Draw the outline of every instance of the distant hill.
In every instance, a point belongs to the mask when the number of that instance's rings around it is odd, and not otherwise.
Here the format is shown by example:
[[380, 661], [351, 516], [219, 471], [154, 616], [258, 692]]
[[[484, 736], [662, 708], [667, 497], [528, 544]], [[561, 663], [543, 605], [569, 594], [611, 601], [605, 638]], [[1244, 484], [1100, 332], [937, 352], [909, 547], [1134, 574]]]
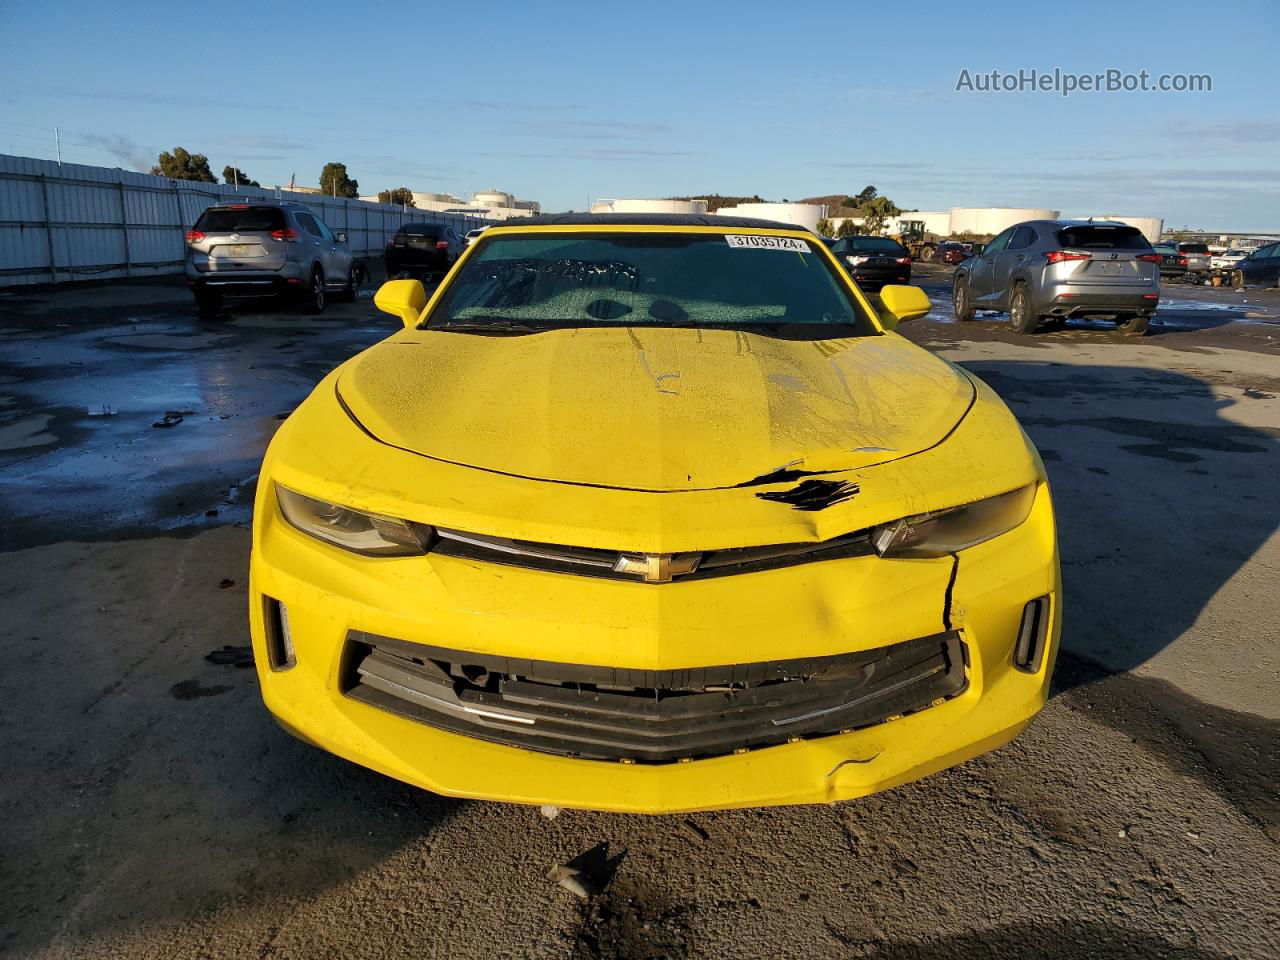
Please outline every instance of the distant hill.
[[708, 205], [708, 212], [715, 212], [724, 207], [731, 207], [742, 203], [757, 202], [764, 202], [759, 195], [747, 196], [727, 196], [716, 194], [705, 194], [674, 197], [666, 198], [674, 200], [705, 200]]
[[797, 202], [809, 204], [824, 205], [828, 207], [828, 218], [860, 217], [862, 214], [853, 197], [846, 195], [825, 195], [814, 197], [805, 198]]

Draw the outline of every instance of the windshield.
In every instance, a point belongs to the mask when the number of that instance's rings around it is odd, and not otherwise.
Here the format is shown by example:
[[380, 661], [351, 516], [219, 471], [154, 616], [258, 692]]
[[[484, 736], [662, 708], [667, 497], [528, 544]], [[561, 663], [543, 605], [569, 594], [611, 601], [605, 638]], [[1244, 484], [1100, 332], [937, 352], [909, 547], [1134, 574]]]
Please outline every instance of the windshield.
[[542, 329], [590, 326], [675, 326], [764, 328], [813, 339], [876, 334], [878, 330], [834, 274], [816, 243], [794, 237], [646, 233], [492, 235], [482, 238], [426, 322], [433, 329], [494, 327]]

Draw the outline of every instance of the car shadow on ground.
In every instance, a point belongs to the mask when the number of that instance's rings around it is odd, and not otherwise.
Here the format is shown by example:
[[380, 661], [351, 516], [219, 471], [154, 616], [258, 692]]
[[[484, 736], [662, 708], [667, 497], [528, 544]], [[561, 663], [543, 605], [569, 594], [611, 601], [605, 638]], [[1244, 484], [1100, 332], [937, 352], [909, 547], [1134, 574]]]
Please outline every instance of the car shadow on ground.
[[927, 943], [900, 943], [857, 954], [870, 960], [963, 960], [970, 958], [986, 960], [1023, 960], [1030, 957], [1039, 960], [1079, 960], [1082, 956], [1098, 960], [1128, 960], [1132, 958], [1164, 958], [1168, 960], [1216, 960], [1221, 954], [1201, 949], [1191, 943], [1173, 943], [1117, 926], [1067, 921], [1043, 925], [1017, 924]]
[[[1190, 775], [1205, 778], [1273, 836], [1280, 837], [1280, 727], [1263, 717], [1217, 705], [1226, 701], [1262, 712], [1273, 699], [1273, 664], [1258, 661], [1276, 649], [1277, 628], [1253, 597], [1275, 557], [1267, 543], [1280, 525], [1280, 501], [1274, 490], [1280, 472], [1280, 430], [1244, 425], [1265, 420], [1250, 406], [1280, 400], [1280, 387], [1220, 388], [1186, 374], [1149, 368], [1017, 361], [965, 361], [963, 366], [980, 376], [1006, 400], [1041, 451], [1052, 486], [1061, 548], [1064, 624], [1054, 691], [1089, 710], [1107, 703], [1099, 718], [1152, 746]], [[1179, 678], [1180, 684], [1128, 673], [1158, 660], [1157, 676]], [[1199, 754], [1204, 763], [1186, 762]]]
[[[276, 727], [262, 706], [255, 671], [238, 654], [248, 644], [243, 566], [248, 550], [248, 531], [227, 527], [190, 540], [161, 538], [123, 543], [63, 543], [40, 549], [39, 559], [9, 565], [1, 595], [13, 635], [23, 637], [0, 684], [6, 704], [24, 720], [0, 730], [6, 768], [0, 815], [8, 826], [0, 843], [0, 894], [12, 919], [0, 933], [0, 954], [47, 946], [49, 934], [76, 939], [194, 917], [227, 901], [250, 907], [281, 895], [307, 897], [350, 879], [448, 821], [463, 804], [385, 777], [299, 742]], [[61, 571], [58, 590], [49, 590], [32, 567], [48, 562]]]
[[1000, 393], [1038, 446], [1051, 480], [1061, 545], [1066, 621], [1063, 650], [1093, 659], [1113, 672], [1131, 670], [1165, 650], [1195, 624], [1211, 601], [1280, 526], [1280, 500], [1275, 495], [1275, 478], [1280, 475], [1280, 430], [1247, 425], [1250, 404], [1277, 400], [1265, 387], [1217, 394], [1211, 384], [1182, 373], [1148, 368], [1020, 361], [969, 361], [962, 363]]

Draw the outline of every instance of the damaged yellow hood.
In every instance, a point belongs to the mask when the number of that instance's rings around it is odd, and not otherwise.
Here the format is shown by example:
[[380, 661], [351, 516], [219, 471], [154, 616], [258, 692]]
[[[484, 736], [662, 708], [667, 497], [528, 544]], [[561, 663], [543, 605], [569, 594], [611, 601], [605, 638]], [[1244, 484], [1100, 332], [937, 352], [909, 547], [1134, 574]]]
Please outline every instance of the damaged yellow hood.
[[385, 443], [436, 459], [529, 478], [648, 491], [702, 490], [742, 485], [785, 469], [804, 471], [845, 470], [906, 456], [935, 445], [961, 420], [974, 398], [973, 383], [944, 362], [895, 335], [820, 341], [792, 341], [724, 330], [630, 327], [573, 329], [518, 336], [488, 336], [408, 330], [352, 359], [342, 370], [337, 389], [347, 409], [366, 430]]

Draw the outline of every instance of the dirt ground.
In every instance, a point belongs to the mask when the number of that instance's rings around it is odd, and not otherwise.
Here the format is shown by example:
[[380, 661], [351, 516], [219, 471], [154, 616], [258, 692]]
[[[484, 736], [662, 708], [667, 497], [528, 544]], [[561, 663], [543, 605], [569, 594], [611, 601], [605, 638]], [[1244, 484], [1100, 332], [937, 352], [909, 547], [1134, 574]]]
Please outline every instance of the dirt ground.
[[[936, 301], [935, 314], [902, 332], [984, 377], [1009, 403], [1043, 453], [1053, 485], [1062, 542], [1066, 619], [1053, 699], [1027, 733], [1003, 749], [917, 783], [851, 804], [651, 818], [566, 811], [549, 820], [532, 808], [437, 798], [300, 744], [275, 726], [262, 708], [253, 671], [205, 655], [246, 643], [247, 516], [259, 457], [274, 428], [327, 369], [395, 329], [364, 297], [313, 319], [265, 306], [201, 324], [181, 287], [168, 280], [0, 293], [0, 607], [3, 611], [0, 731], [0, 957], [467, 957], [1275, 958], [1280, 955], [1280, 365], [1280, 297], [1257, 291], [1170, 289], [1152, 335], [1137, 341], [1085, 325], [1019, 338], [996, 317], [952, 323], [947, 272], [925, 267], [917, 276]], [[623, 858], [607, 891], [586, 902], [547, 880], [547, 869], [602, 843]]]

